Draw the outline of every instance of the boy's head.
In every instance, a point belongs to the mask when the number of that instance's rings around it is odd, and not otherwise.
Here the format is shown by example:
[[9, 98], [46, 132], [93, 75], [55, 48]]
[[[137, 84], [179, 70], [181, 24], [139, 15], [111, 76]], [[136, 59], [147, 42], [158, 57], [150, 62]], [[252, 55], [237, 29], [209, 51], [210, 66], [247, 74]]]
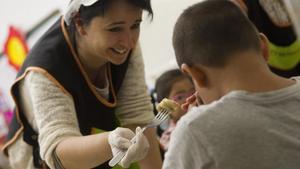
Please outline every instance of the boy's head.
[[223, 67], [233, 54], [241, 51], [250, 50], [254, 50], [259, 51], [260, 49], [259, 35], [252, 23], [248, 19], [246, 15], [234, 4], [227, 0], [208, 0], [196, 4], [186, 9], [178, 19], [174, 29], [173, 38], [173, 44], [178, 64], [180, 66], [184, 63], [188, 65], [198, 64], [210, 67]]
[[[222, 70], [242, 53], [250, 52], [260, 56], [263, 48], [267, 48], [263, 42], [267, 40], [260, 36], [255, 27], [238, 6], [228, 0], [207, 0], [196, 4], [186, 9], [179, 17], [175, 26], [173, 36], [173, 45], [178, 65], [193, 78], [194, 83], [197, 90], [203, 86], [200, 86], [211, 82], [204, 81], [211, 78], [220, 78], [218, 77], [208, 77], [206, 73], [208, 72], [200, 68], [207, 68], [211, 70]], [[185, 68], [199, 68], [199, 67], [204, 76], [200, 72], [197, 78]], [[212, 97], [206, 102], [211, 102], [217, 98], [216, 93], [212, 93], [211, 87], [209, 92], [205, 91], [207, 96]], [[264, 49], [262, 54], [267, 55]], [[204, 80], [200, 81], [202, 77]], [[205, 86], [206, 89], [210, 87]], [[264, 60], [261, 56], [260, 59]]]

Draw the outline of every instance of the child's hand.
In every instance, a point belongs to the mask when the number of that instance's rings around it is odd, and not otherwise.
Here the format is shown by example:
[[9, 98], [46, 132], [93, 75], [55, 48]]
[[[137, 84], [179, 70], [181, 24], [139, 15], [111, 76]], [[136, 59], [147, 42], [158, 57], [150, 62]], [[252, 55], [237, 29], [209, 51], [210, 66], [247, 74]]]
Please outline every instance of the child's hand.
[[182, 104], [181, 107], [184, 111], [188, 111], [191, 108], [196, 106], [196, 107], [202, 104], [203, 104], [202, 100], [199, 96], [197, 92], [195, 92], [195, 93], [186, 99], [185, 103]]

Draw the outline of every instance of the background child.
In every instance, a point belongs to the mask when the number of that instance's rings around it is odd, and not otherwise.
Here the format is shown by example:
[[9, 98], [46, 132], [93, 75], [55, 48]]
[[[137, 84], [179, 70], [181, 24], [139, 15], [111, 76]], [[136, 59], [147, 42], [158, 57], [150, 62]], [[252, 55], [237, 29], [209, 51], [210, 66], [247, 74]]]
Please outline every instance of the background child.
[[[175, 101], [180, 104], [180, 105], [184, 103], [186, 98], [193, 94], [194, 90], [194, 87], [191, 80], [188, 76], [183, 74], [179, 69], [173, 69], [175, 70], [170, 70], [165, 72], [160, 76], [158, 78], [155, 84], [155, 89], [157, 100], [158, 103], [162, 101], [164, 98], [167, 98]], [[180, 108], [178, 108], [176, 112], [172, 112], [171, 114], [171, 118], [168, 122], [167, 127], [162, 127], [164, 131], [163, 132], [160, 138], [160, 145], [165, 152], [168, 148], [169, 140], [170, 140], [170, 136], [175, 127], [177, 122], [186, 112]]]

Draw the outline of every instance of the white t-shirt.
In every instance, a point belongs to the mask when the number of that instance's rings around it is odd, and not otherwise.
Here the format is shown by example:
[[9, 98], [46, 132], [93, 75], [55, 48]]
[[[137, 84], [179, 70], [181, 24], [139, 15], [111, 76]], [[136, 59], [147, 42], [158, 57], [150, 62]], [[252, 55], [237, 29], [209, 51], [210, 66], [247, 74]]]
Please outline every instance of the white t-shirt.
[[219, 100], [207, 105], [200, 106], [192, 109], [178, 122], [175, 130], [172, 134], [170, 144], [164, 160], [163, 169], [300, 169], [300, 82], [298, 79], [296, 84], [290, 86], [276, 91], [260, 93], [252, 93], [244, 91], [235, 91], [226, 95]]

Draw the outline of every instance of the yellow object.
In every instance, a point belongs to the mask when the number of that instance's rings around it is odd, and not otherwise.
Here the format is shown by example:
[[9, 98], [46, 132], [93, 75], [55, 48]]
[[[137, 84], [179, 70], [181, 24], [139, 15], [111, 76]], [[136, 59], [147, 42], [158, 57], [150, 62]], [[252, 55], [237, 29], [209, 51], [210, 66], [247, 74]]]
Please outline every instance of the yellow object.
[[288, 70], [292, 69], [298, 65], [300, 61], [300, 42], [297, 40], [289, 46], [284, 47], [280, 46], [278, 46], [269, 42], [270, 54], [268, 61], [268, 64], [273, 67], [279, 69], [284, 70]]
[[8, 55], [12, 63], [14, 63], [16, 65], [21, 65], [25, 59], [27, 53], [25, 49], [24, 50], [24, 45], [22, 43], [18, 38], [14, 37], [13, 36], [10, 40], [8, 47]]
[[22, 33], [17, 29], [12, 26], [11, 26], [9, 30], [9, 34], [5, 43], [4, 47], [4, 51], [7, 57], [10, 64], [17, 70], [19, 70], [25, 59], [28, 52], [28, 47], [26, 43], [25, 39]]
[[165, 98], [157, 105], [157, 110], [160, 111], [163, 109], [165, 109], [171, 112], [172, 112], [176, 111], [179, 106], [179, 104], [172, 100]]

